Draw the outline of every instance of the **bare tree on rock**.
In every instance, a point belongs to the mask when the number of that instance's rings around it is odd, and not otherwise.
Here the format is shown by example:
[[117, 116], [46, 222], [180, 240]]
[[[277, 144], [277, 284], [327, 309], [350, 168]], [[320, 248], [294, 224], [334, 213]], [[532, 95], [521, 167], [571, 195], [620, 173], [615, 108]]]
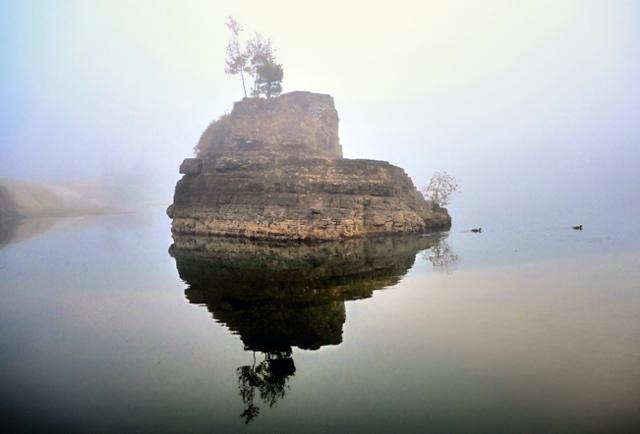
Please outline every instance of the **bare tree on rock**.
[[421, 190], [426, 199], [430, 200], [435, 204], [441, 207], [449, 205], [452, 194], [461, 191], [458, 184], [454, 177], [445, 172], [436, 172], [431, 178], [429, 184]]

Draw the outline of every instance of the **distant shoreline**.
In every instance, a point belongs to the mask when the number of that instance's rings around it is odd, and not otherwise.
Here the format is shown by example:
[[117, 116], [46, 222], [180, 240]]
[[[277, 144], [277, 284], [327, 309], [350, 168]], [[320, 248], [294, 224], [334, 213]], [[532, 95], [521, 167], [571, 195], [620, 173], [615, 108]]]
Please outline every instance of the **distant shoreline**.
[[117, 206], [84, 193], [84, 194], [62, 185], [40, 183], [0, 178], [0, 221], [5, 221], [9, 219], [40, 218], [55, 218], [93, 216], [116, 214], [129, 212], [125, 207]]

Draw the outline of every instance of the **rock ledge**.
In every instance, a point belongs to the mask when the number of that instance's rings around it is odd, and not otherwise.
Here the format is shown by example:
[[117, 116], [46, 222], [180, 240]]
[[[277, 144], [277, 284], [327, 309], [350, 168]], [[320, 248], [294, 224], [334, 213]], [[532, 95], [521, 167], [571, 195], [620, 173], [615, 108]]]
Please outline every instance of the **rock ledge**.
[[186, 159], [179, 168], [184, 177], [176, 184], [174, 200], [169, 213], [173, 219], [172, 232], [179, 234], [211, 235], [282, 241], [318, 241], [383, 234], [420, 232], [450, 228], [451, 221], [447, 211], [424, 199], [405, 172], [400, 168], [383, 161], [356, 159], [343, 159], [338, 137], [338, 118], [331, 96], [306, 92], [292, 92], [270, 100], [250, 98], [235, 103], [233, 111], [208, 127], [197, 146], [199, 157]]

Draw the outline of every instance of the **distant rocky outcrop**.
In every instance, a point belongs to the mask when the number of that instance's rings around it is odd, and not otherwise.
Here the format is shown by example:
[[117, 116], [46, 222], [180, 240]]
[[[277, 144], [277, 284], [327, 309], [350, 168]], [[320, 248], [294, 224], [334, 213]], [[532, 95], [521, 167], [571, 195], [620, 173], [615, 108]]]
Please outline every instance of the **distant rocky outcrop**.
[[343, 159], [338, 136], [338, 116], [331, 96], [304, 92], [294, 92], [270, 99], [246, 98], [234, 104], [233, 111], [208, 127], [197, 146], [197, 158], [185, 159], [180, 168], [183, 177], [176, 186], [173, 205], [166, 211], [173, 220], [172, 231], [178, 234], [214, 235], [285, 241], [293, 240], [304, 241], [330, 240], [371, 235], [419, 232], [431, 229], [447, 229], [450, 225], [450, 218], [446, 210], [424, 199], [405, 172], [400, 168], [383, 161], [355, 159]]
[[0, 220], [30, 217], [58, 217], [103, 214], [114, 210], [101, 202], [86, 197], [61, 185], [49, 185], [39, 183], [0, 178]]

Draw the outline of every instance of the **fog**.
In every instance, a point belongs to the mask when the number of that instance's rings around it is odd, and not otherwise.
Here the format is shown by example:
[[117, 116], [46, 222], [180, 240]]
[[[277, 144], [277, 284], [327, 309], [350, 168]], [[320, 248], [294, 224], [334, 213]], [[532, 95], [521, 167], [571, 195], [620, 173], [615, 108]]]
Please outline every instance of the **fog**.
[[224, 74], [224, 58], [228, 32], [223, 22], [232, 14], [249, 32], [258, 31], [272, 39], [285, 72], [284, 91], [303, 90], [332, 94], [340, 116], [340, 135], [345, 157], [383, 159], [404, 168], [419, 186], [426, 184], [432, 172], [445, 170], [457, 177], [462, 189], [451, 207], [453, 214], [488, 219], [507, 212], [512, 218], [549, 213], [568, 221], [599, 212], [638, 216], [640, 145], [640, 37], [638, 27], [640, 5], [631, 1], [537, 1], [523, 2], [495, 1], [472, 2], [398, 1], [390, 2], [208, 1], [204, 2], [4, 1], [0, 6], [0, 176], [25, 180], [55, 182], [112, 175], [144, 177], [146, 199], [170, 202], [180, 160], [189, 156], [204, 128], [243, 96], [240, 78]]

